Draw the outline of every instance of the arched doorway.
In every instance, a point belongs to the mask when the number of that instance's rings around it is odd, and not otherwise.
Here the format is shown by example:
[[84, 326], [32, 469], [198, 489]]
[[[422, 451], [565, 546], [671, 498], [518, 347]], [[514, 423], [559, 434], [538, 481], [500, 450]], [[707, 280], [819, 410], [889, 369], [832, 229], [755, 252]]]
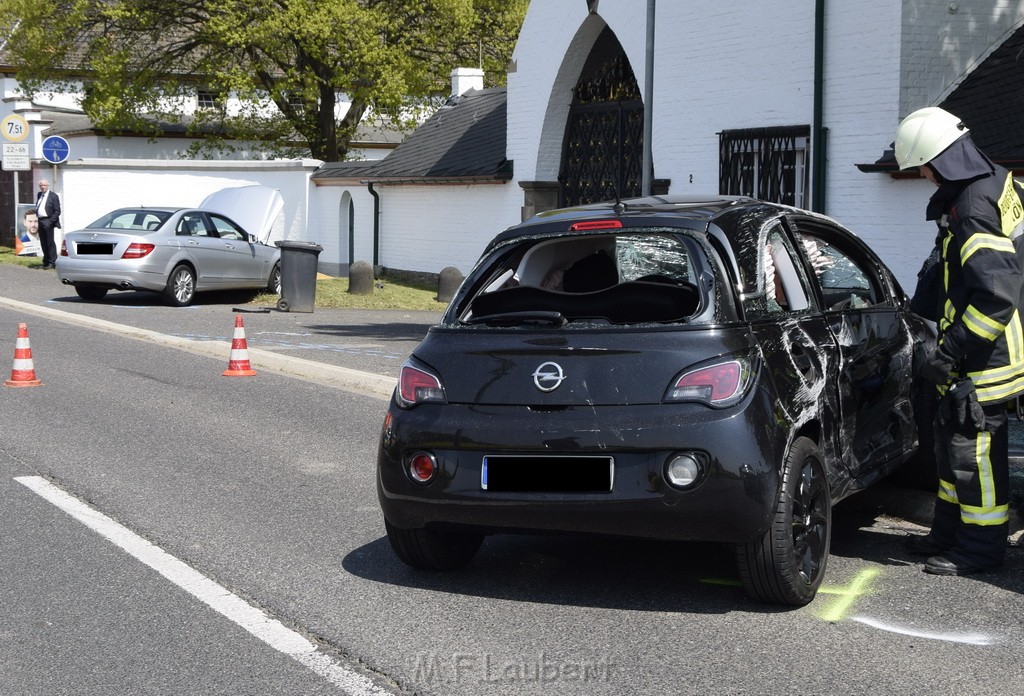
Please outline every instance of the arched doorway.
[[576, 84], [567, 120], [559, 178], [561, 206], [571, 206], [641, 195], [642, 189], [644, 107], [634, 73], [625, 52], [612, 30], [606, 27], [595, 42]]

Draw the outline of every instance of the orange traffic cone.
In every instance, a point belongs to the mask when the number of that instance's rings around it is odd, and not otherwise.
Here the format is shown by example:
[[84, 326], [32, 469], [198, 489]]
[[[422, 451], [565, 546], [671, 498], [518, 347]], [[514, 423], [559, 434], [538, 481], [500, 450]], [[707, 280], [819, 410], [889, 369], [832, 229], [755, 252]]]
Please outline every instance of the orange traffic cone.
[[5, 386], [14, 387], [22, 387], [39, 386], [43, 383], [36, 376], [33, 364], [31, 350], [26, 323], [19, 323], [16, 342], [13, 365], [10, 379], [5, 381]]
[[236, 314], [235, 325], [229, 360], [229, 366], [222, 376], [252, 376], [256, 375], [256, 371], [252, 369], [248, 355], [246, 338], [245, 336], [243, 320], [241, 314]]

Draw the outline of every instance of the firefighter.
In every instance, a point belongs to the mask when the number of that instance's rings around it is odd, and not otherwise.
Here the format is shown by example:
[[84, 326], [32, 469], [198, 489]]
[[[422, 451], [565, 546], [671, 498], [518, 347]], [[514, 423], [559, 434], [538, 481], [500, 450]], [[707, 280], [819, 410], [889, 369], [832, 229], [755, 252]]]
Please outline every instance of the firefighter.
[[935, 429], [939, 484], [932, 525], [928, 535], [908, 537], [907, 550], [927, 558], [923, 571], [939, 575], [962, 575], [998, 569], [1003, 563], [1009, 528], [1007, 402], [1024, 392], [1024, 333], [1021, 314], [1024, 267], [1024, 208], [1012, 175], [979, 151], [961, 120], [943, 109], [930, 107], [913, 112], [900, 123], [895, 139], [895, 154], [900, 170], [916, 169], [938, 188], [927, 204], [926, 218], [938, 222], [941, 271], [937, 295], [941, 304], [936, 348], [920, 364], [919, 376], [935, 384], [940, 395]]

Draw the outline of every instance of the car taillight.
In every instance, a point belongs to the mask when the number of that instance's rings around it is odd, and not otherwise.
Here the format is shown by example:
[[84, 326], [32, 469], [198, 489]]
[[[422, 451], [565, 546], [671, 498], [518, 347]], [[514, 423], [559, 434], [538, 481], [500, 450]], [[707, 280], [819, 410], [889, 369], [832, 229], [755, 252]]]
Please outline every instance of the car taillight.
[[60, 250], [59, 255], [62, 256], [68, 256], [66, 239], [62, 241]]
[[122, 255], [121, 259], [136, 259], [145, 257], [154, 250], [155, 245], [150, 243], [140, 243], [136, 242], [129, 245]]
[[699, 402], [718, 408], [730, 406], [741, 400], [754, 380], [754, 370], [750, 359], [746, 357], [735, 357], [721, 362], [705, 365], [685, 372], [674, 380], [668, 390], [665, 400], [671, 402]]
[[446, 403], [444, 391], [439, 378], [435, 375], [411, 364], [407, 363], [402, 367], [396, 396], [399, 405], [404, 408], [409, 408], [422, 403]]

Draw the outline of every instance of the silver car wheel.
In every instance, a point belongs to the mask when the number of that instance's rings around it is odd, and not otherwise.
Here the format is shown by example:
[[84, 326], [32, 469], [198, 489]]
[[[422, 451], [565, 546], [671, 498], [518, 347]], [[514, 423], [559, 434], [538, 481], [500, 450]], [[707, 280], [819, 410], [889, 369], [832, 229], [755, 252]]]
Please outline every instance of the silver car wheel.
[[193, 271], [188, 266], [182, 265], [178, 265], [171, 273], [165, 293], [166, 298], [172, 305], [181, 307], [190, 305], [194, 297], [195, 291], [195, 276]]

